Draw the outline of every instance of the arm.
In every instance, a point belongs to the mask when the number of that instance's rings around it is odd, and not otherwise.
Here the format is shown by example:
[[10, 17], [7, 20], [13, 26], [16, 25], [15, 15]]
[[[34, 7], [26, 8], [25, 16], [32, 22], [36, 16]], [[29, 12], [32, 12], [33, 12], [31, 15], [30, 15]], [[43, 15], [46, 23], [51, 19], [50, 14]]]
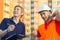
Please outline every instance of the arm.
[[25, 26], [24, 23], [22, 27], [24, 28], [22, 28], [23, 30], [22, 29], [20, 34], [18, 34], [18, 36], [17, 40], [23, 40], [23, 39], [25, 36]]
[[[4, 18], [0, 25], [0, 37], [2, 37], [7, 34], [7, 30], [5, 30], [6, 26], [5, 28], [6, 24], [6, 19]], [[3, 32], [3, 30], [4, 30], [4, 31]]]
[[7, 29], [3, 31], [1, 29], [0, 31], [0, 38], [4, 36], [8, 33]]
[[0, 30], [0, 37], [1, 37], [5, 36], [8, 32], [13, 31], [15, 27], [13, 26], [15, 25], [9, 25], [9, 27], [7, 27], [7, 21], [6, 23], [7, 19], [3, 19], [2, 23], [1, 21]]
[[4, 36], [9, 32], [13, 31], [15, 27], [14, 25], [10, 25], [6, 30], [0, 30], [0, 38]]

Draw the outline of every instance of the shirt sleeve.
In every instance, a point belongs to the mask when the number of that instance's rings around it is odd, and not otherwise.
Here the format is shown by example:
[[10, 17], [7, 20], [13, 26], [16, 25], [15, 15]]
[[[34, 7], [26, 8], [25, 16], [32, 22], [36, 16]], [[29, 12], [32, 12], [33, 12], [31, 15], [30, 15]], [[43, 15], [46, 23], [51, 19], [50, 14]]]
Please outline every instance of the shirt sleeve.
[[23, 23], [22, 28], [23, 26], [22, 31], [19, 36], [18, 34], [17, 37], [18, 39], [26, 37], [25, 36], [25, 25]]
[[23, 23], [23, 29], [21, 33], [23, 35], [24, 35], [25, 38], [25, 25]]
[[3, 30], [7, 29], [6, 23], [6, 19], [4, 18], [0, 25], [0, 29]]

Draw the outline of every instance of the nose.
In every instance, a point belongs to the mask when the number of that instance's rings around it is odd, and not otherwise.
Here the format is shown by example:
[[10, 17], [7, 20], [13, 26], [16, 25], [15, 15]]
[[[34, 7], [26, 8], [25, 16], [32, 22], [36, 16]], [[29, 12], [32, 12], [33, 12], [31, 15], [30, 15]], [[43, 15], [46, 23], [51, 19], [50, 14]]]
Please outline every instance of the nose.
[[18, 10], [14, 9], [15, 12]]
[[17, 11], [18, 10], [14, 9], [14, 13], [17, 13]]
[[45, 15], [42, 15], [42, 17], [45, 17]]

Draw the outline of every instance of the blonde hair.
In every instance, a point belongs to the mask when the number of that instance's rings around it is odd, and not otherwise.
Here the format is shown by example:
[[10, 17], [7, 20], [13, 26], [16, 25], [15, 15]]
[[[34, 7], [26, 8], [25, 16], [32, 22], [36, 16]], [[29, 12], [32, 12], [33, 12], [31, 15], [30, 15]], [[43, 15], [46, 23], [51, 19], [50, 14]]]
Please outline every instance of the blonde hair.
[[21, 8], [22, 12], [24, 11], [23, 7], [19, 6], [21, 5], [17, 5], [13, 8], [15, 9], [17, 7]]

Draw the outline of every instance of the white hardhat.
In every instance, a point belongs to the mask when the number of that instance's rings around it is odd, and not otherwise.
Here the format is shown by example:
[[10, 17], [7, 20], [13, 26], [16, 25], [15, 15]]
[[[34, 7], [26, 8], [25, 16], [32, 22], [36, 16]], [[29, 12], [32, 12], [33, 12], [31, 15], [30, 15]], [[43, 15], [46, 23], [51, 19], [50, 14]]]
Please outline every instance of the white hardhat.
[[39, 12], [46, 10], [50, 10], [51, 12], [51, 8], [50, 8], [46, 5], [44, 5], [39, 8]]

